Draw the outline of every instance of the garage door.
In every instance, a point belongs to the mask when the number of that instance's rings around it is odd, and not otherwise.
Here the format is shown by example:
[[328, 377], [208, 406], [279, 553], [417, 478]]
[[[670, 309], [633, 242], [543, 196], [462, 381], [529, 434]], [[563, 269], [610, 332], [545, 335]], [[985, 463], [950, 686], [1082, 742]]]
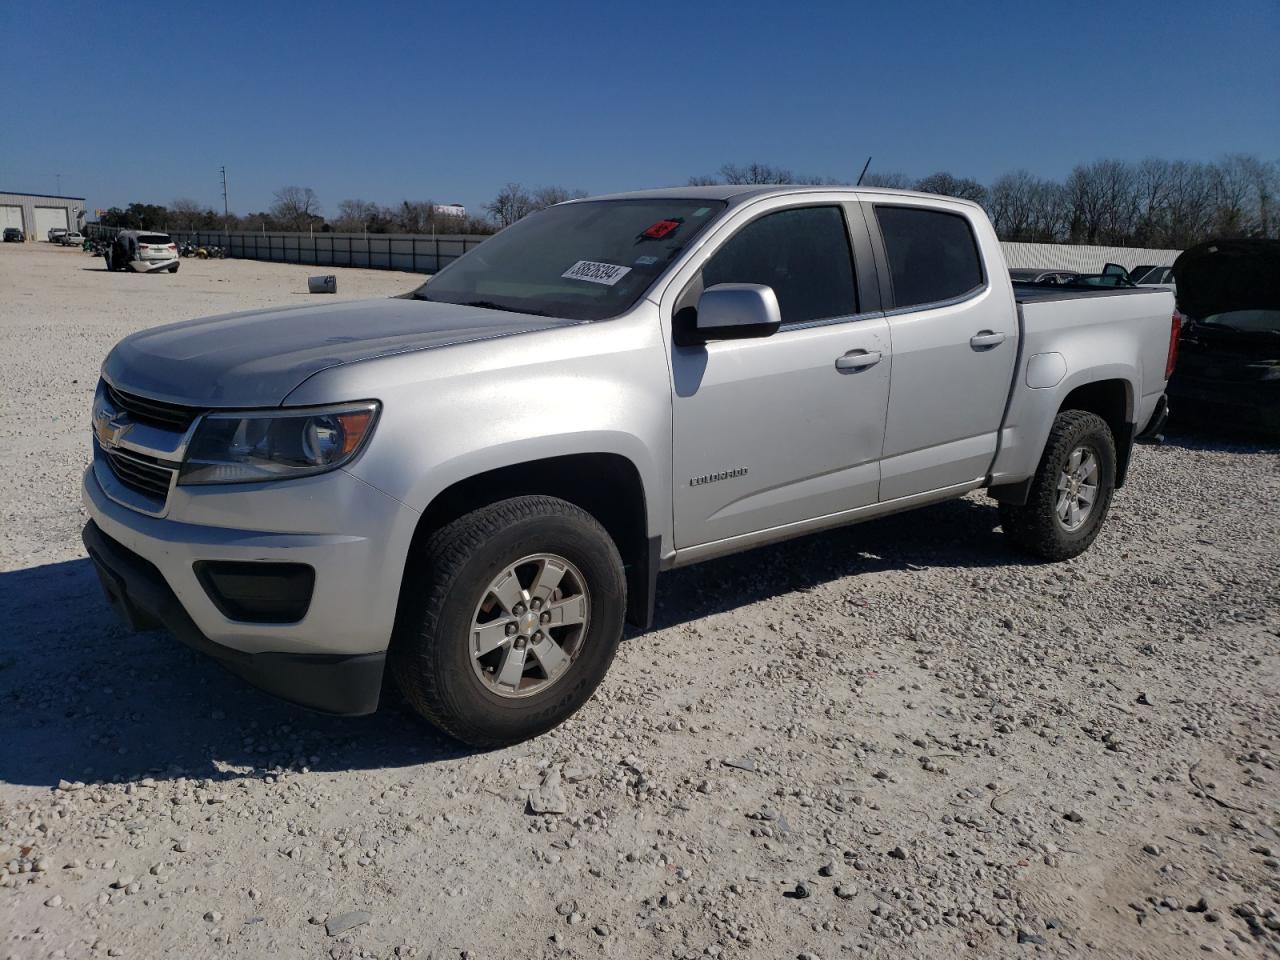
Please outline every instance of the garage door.
[[35, 209], [35, 238], [42, 241], [48, 239], [48, 230], [55, 228], [69, 229], [67, 211], [65, 207], [37, 207]]
[[0, 205], [0, 231], [5, 228], [14, 227], [20, 229], [24, 229], [22, 218], [22, 210], [21, 206], [15, 205]]

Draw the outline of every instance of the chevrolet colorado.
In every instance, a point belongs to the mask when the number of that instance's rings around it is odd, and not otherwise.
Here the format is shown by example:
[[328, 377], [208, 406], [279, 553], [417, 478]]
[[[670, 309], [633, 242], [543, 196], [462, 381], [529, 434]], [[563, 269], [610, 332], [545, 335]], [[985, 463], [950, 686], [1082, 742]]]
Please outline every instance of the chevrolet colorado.
[[962, 200], [886, 190], [821, 187], [702, 187], [632, 193], [563, 203], [511, 225], [401, 298], [244, 312], [148, 329], [123, 339], [104, 361], [92, 415], [93, 460], [84, 477], [85, 541], [111, 603], [136, 627], [163, 626], [259, 687], [311, 708], [348, 715], [374, 711], [387, 669], [415, 710], [455, 737], [479, 747], [514, 742], [550, 729], [581, 706], [604, 678], [627, 622], [649, 626], [659, 571], [985, 489], [998, 501], [1003, 528], [1020, 546], [1049, 561], [1077, 556], [1097, 537], [1139, 432], [1159, 429], [1177, 338], [1172, 295], [1158, 290], [1015, 286], [982, 208]]

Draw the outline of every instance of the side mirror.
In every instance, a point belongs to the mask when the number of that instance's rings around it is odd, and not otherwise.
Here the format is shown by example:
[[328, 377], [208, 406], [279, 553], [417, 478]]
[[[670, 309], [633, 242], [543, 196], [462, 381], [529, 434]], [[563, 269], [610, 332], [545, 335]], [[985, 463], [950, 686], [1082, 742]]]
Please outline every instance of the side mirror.
[[696, 332], [703, 341], [712, 340], [769, 337], [781, 327], [780, 309], [773, 289], [766, 285], [742, 283], [724, 283], [711, 286], [702, 292], [697, 305]]

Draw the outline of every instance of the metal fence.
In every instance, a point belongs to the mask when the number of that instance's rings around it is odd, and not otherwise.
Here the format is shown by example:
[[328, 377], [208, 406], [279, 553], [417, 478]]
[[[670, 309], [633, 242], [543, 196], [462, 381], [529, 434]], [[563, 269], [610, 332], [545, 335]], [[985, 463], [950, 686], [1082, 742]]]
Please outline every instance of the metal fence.
[[[362, 267], [433, 273], [489, 238], [485, 235], [427, 235], [263, 232], [246, 231], [226, 233], [215, 231], [169, 231], [169, 235], [179, 244], [189, 240], [203, 246], [221, 246], [229, 257], [320, 266]], [[1171, 265], [1181, 250], [1131, 248], [1004, 241], [1002, 246], [1008, 266], [1098, 273], [1108, 261], [1131, 268], [1140, 264]], [[91, 223], [84, 231], [91, 236], [110, 236], [118, 231]]]
[[1009, 268], [1032, 268], [1046, 270], [1064, 270], [1087, 273], [1101, 272], [1106, 263], [1117, 263], [1128, 269], [1141, 265], [1170, 266], [1182, 251], [1173, 249], [1164, 249], [1016, 242], [1004, 241], [1001, 245]]
[[423, 273], [434, 273], [486, 239], [486, 235], [423, 235], [265, 232], [169, 231], [171, 238], [180, 244], [189, 240], [201, 246], [221, 246], [228, 257], [321, 266], [335, 266], [398, 270]]

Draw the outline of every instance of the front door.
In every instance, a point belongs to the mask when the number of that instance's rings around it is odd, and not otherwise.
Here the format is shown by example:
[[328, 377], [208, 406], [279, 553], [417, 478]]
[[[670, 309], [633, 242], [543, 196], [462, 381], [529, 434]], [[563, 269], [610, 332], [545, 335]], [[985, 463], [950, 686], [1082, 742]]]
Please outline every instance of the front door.
[[[775, 208], [750, 219], [717, 248], [693, 283], [695, 291], [723, 282], [759, 283], [772, 287], [780, 304], [783, 328], [768, 338], [714, 341], [703, 346], [672, 346], [675, 546], [683, 548], [755, 533], [877, 502], [880, 457], [889, 392], [891, 349], [887, 323], [879, 312], [861, 315], [845, 207], [835, 204]], [[853, 226], [866, 231], [860, 219]]]

